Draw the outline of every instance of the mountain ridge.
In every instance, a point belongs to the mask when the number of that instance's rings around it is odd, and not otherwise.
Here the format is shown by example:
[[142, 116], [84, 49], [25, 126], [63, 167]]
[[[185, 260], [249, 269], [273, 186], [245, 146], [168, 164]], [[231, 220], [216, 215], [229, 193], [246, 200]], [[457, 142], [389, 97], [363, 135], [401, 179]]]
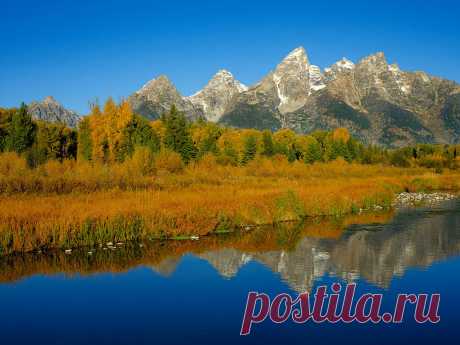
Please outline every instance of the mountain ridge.
[[[187, 114], [192, 107], [195, 113], [187, 117], [194, 118], [197, 112], [202, 114], [204, 118], [227, 126], [277, 130], [283, 128], [289, 128], [299, 132], [309, 132], [315, 130], [329, 130], [339, 126], [348, 128], [352, 133], [368, 144], [379, 144], [387, 146], [402, 146], [418, 142], [437, 143], [454, 143], [459, 141], [460, 135], [459, 85], [455, 82], [429, 75], [421, 71], [410, 72], [402, 71], [396, 63], [389, 64], [383, 52], [378, 52], [364, 57], [355, 63], [344, 57], [322, 71], [320, 67], [311, 63], [304, 48], [296, 47], [278, 65], [256, 84], [239, 90], [233, 86], [223, 87], [223, 83], [213, 88], [214, 76], [204, 88], [191, 96], [180, 98], [193, 103], [187, 107], [181, 104], [177, 107]], [[232, 82], [239, 83], [230, 72], [226, 71], [231, 77]], [[172, 101], [165, 104], [164, 109], [172, 105]]]
[[[300, 133], [344, 127], [365, 143], [396, 147], [418, 143], [456, 143], [460, 141], [460, 86], [457, 82], [430, 75], [422, 71], [402, 71], [397, 63], [389, 63], [383, 51], [363, 57], [356, 63], [345, 57], [323, 69], [312, 63], [303, 47], [297, 47], [287, 54], [277, 65], [255, 84], [247, 86], [236, 79], [232, 73], [224, 69], [218, 70], [203, 88], [189, 96], [183, 96], [166, 75], [160, 75], [149, 81], [127, 98], [136, 113], [152, 120], [167, 112], [173, 104], [192, 121], [201, 119], [233, 127], [278, 130], [286, 127]], [[78, 124], [78, 115], [64, 108], [51, 97], [41, 102], [32, 102], [28, 109], [34, 118], [57, 122], [63, 122], [72, 127]]]

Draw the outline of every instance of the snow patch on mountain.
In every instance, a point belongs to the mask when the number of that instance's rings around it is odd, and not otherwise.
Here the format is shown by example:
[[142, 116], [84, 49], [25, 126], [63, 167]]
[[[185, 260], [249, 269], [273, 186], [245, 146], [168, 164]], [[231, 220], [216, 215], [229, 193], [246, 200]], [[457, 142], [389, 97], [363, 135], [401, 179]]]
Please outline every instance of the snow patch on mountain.
[[310, 65], [309, 68], [309, 76], [310, 88], [310, 92], [311, 94], [311, 90], [316, 91], [318, 91], [326, 87], [325, 83], [324, 83], [320, 68], [318, 66], [314, 65]]
[[221, 69], [215, 74], [204, 88], [191, 96], [183, 98], [193, 103], [193, 104], [201, 109], [206, 119], [213, 122], [217, 122], [225, 112], [230, 102], [235, 95], [247, 91], [248, 87], [237, 80], [234, 77], [230, 72], [224, 69]]

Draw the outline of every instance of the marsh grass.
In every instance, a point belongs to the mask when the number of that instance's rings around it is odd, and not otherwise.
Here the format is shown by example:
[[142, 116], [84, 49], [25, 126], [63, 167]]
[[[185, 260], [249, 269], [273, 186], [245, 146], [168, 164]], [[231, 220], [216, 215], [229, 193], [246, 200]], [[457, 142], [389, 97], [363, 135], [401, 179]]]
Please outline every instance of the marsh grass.
[[[29, 251], [38, 248], [72, 248], [82, 246], [93, 246], [101, 243], [148, 239], [189, 238], [193, 235], [202, 236], [214, 233], [223, 233], [247, 226], [269, 224], [325, 216], [339, 218], [347, 214], [359, 214], [364, 210], [372, 210], [377, 205], [386, 210], [391, 208], [391, 203], [396, 193], [403, 191], [460, 190], [460, 174], [446, 170], [442, 175], [425, 168], [400, 168], [376, 165], [350, 164], [340, 160], [309, 165], [298, 162], [290, 163], [286, 161], [258, 158], [244, 167], [223, 166], [212, 162], [194, 163], [175, 173], [157, 173], [153, 176], [129, 175], [121, 180], [115, 172], [112, 181], [107, 176], [108, 172], [102, 173], [88, 165], [80, 166], [55, 166], [46, 168], [47, 173], [39, 176], [43, 183], [29, 185], [29, 174], [40, 174], [40, 172], [30, 172], [22, 165], [16, 162], [0, 169], [0, 180], [18, 180], [21, 188], [11, 188], [0, 194], [0, 254]], [[59, 187], [51, 187], [56, 179], [60, 179]], [[90, 181], [78, 182], [85, 179], [87, 173]], [[92, 172], [99, 175], [103, 178], [91, 176]], [[17, 192], [23, 189], [28, 192]]]

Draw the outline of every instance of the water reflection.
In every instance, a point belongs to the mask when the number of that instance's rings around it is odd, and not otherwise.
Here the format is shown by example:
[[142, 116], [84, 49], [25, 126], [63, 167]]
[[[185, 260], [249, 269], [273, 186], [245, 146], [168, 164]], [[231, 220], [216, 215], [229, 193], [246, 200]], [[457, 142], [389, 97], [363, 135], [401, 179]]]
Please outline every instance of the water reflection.
[[315, 282], [326, 274], [339, 276], [350, 282], [359, 278], [382, 287], [387, 287], [394, 276], [402, 275], [407, 268], [418, 266], [426, 267], [436, 261], [460, 254], [460, 201], [450, 201], [437, 208], [399, 211], [396, 215], [389, 213], [348, 217], [340, 220], [318, 219], [300, 224], [285, 224], [272, 228], [265, 228], [243, 233], [211, 236], [195, 241], [170, 241], [158, 243], [129, 243], [113, 251], [98, 249], [90, 256], [87, 249], [67, 255], [60, 251], [43, 254], [30, 254], [0, 259], [0, 281], [7, 282], [18, 280], [34, 274], [92, 274], [100, 272], [121, 272], [140, 265], [147, 266], [164, 276], [169, 276], [174, 272], [184, 254], [191, 253], [207, 261], [224, 277], [233, 278], [241, 267], [251, 261], [256, 261], [268, 267], [297, 291], [309, 291]]

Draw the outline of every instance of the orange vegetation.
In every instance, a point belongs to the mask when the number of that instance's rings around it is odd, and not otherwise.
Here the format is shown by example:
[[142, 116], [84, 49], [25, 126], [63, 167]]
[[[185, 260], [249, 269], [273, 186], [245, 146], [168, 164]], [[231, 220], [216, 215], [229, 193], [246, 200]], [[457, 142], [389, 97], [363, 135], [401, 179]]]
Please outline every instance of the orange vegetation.
[[[162, 162], [162, 167], [154, 165], [151, 170], [154, 174], [146, 175], [134, 167], [129, 174], [125, 164], [134, 164], [129, 161], [123, 164], [96, 168], [90, 164], [52, 162], [32, 173], [12, 159], [9, 167], [0, 166], [0, 184], [8, 185], [8, 179], [17, 179], [19, 183], [32, 183], [27, 180], [30, 174], [36, 174], [34, 182], [41, 184], [37, 194], [22, 194], [15, 192], [0, 195], [0, 244], [3, 254], [15, 251], [27, 251], [42, 246], [53, 247], [89, 245], [106, 241], [196, 235], [205, 235], [217, 230], [250, 224], [268, 224], [289, 220], [296, 220], [309, 216], [339, 216], [380, 205], [388, 209], [395, 193], [404, 190], [437, 189], [460, 190], [460, 181], [458, 173], [433, 174], [431, 170], [420, 168], [400, 168], [376, 165], [349, 164], [340, 159], [332, 162], [307, 165], [299, 162], [289, 163], [283, 158], [266, 159], [258, 158], [244, 167], [223, 166], [216, 163], [213, 157], [209, 156], [186, 167], [176, 167], [177, 162]], [[167, 172], [172, 164], [175, 173]], [[4, 173], [16, 169], [16, 174]], [[150, 169], [141, 163], [142, 169]], [[24, 190], [35, 190], [29, 187]]]

